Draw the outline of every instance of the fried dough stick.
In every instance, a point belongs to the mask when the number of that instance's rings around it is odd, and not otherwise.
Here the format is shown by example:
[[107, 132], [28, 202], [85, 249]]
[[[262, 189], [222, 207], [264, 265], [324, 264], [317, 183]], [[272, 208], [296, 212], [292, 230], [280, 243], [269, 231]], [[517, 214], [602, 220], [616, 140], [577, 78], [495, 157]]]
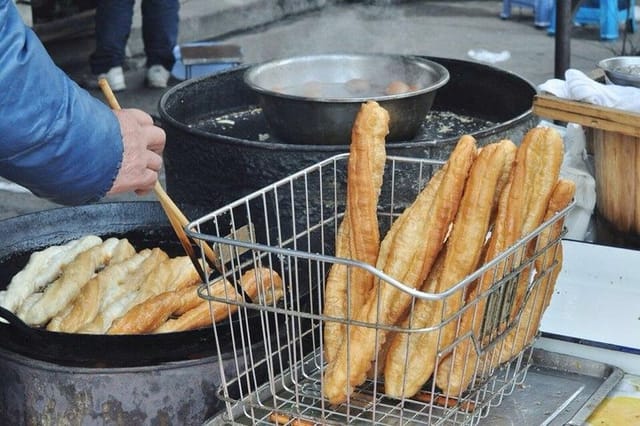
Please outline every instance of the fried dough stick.
[[[188, 256], [170, 258], [159, 264], [157, 268], [148, 275], [140, 287], [136, 297], [127, 307], [123, 315], [115, 319], [107, 331], [107, 334], [138, 334], [150, 331], [156, 328], [165, 321], [172, 312], [172, 308], [176, 302], [176, 298], [174, 294], [166, 298], [157, 297], [166, 292], [170, 292], [192, 286], [200, 281], [200, 277]], [[153, 303], [145, 303], [152, 299]], [[160, 317], [165, 314], [164, 318]]]
[[[558, 181], [564, 154], [564, 147], [562, 136], [554, 128], [538, 127], [528, 131], [517, 154], [515, 172], [511, 185], [509, 193], [506, 234], [507, 238], [507, 247], [511, 246], [519, 239], [533, 232], [542, 222], [553, 191]], [[521, 272], [522, 281], [518, 283], [509, 321], [512, 322], [522, 307], [525, 293], [528, 283], [528, 270]], [[514, 254], [514, 265], [519, 265], [522, 260], [522, 256], [528, 257], [534, 253], [534, 241], [527, 248], [526, 252], [519, 251]]]
[[[563, 257], [562, 241], [560, 239], [554, 247], [549, 247], [546, 252], [535, 260], [536, 279], [542, 280], [535, 294], [531, 294], [526, 303], [521, 316], [518, 321], [518, 325], [507, 334], [504, 345], [501, 350], [500, 363], [508, 361], [530, 343], [536, 336], [542, 315], [550, 303], [558, 276], [561, 270]], [[569, 205], [575, 194], [575, 183], [561, 178], [555, 188], [544, 219], [549, 220]], [[540, 233], [537, 239], [537, 246], [541, 249], [547, 246], [560, 236], [565, 221], [561, 218]]]
[[[186, 309], [178, 318], [168, 320], [152, 332], [156, 333], [175, 332], [205, 327], [226, 318], [237, 311], [239, 305], [215, 301], [209, 301], [198, 297], [200, 302], [190, 309]], [[279, 301], [284, 295], [284, 289], [282, 279], [278, 273], [268, 268], [263, 267], [249, 270], [243, 274], [240, 281], [244, 292], [254, 303], [261, 303], [268, 306], [273, 305]], [[218, 280], [211, 285], [209, 289], [212, 296], [231, 300], [242, 301], [242, 296], [238, 294], [232, 285], [225, 280]], [[174, 314], [179, 314], [181, 310], [175, 310]], [[197, 297], [197, 289], [194, 290]]]
[[[534, 280], [541, 280], [537, 287], [529, 296], [516, 326], [507, 333], [502, 342], [483, 355], [478, 365], [479, 375], [485, 377], [492, 373], [497, 366], [510, 360], [532, 342], [537, 333], [541, 318], [551, 299], [557, 278], [561, 270], [563, 254], [561, 241], [557, 241], [554, 246], [548, 248], [542, 256], [536, 258], [535, 263], [536, 274]], [[550, 219], [569, 205], [575, 193], [575, 184], [571, 181], [559, 179], [552, 196], [545, 217], [545, 221]], [[560, 219], [542, 231], [537, 238], [539, 249], [546, 247], [559, 237], [564, 224], [564, 219]], [[472, 379], [465, 376], [458, 392], [462, 393], [470, 384]], [[459, 380], [456, 374], [463, 374], [453, 372], [451, 386], [457, 386], [454, 381]]]
[[[449, 238], [446, 243], [446, 249], [442, 267], [437, 269], [439, 273], [427, 280], [425, 291], [441, 293], [450, 289], [477, 268], [492, 216], [495, 194], [504, 173], [509, 170], [515, 156], [516, 146], [510, 141], [506, 140], [483, 147], [471, 169]], [[438, 350], [447, 347], [456, 339], [458, 320], [454, 318], [445, 325], [430, 332], [410, 333], [396, 333], [385, 363], [385, 391], [388, 395], [396, 397], [410, 397], [419, 391], [422, 386], [431, 376], [435, 368]], [[444, 320], [450, 319], [457, 315], [464, 302], [463, 288], [443, 300], [420, 299], [416, 302], [412, 312], [401, 327], [417, 329], [437, 326]]]
[[[198, 285], [190, 285], [183, 288], [160, 293], [133, 307], [108, 330], [107, 334], [140, 334], [154, 332], [183, 331], [211, 324], [211, 316], [207, 300], [198, 297]], [[241, 285], [249, 297], [257, 303], [262, 300], [266, 305], [283, 296], [282, 280], [277, 273], [267, 268], [257, 268], [245, 272], [241, 279]], [[232, 300], [243, 300], [230, 283], [220, 278], [211, 285], [210, 289], [214, 296], [228, 298]], [[214, 320], [216, 321], [229, 312], [225, 303], [217, 303], [224, 306], [224, 310], [216, 305], [214, 310]], [[176, 319], [167, 319], [173, 315], [181, 315]], [[230, 311], [237, 311], [237, 304]]]
[[[357, 115], [352, 129], [347, 178], [347, 203], [345, 215], [336, 236], [336, 256], [362, 261], [371, 265], [375, 265], [379, 250], [380, 240], [377, 212], [378, 199], [382, 183], [386, 159], [385, 138], [389, 131], [389, 113], [372, 100], [362, 105]], [[324, 316], [338, 318], [354, 317], [356, 311], [362, 307], [366, 297], [373, 285], [373, 275], [359, 268], [349, 268], [345, 265], [336, 263], [331, 268], [325, 287]], [[344, 337], [345, 324], [334, 321], [326, 321], [324, 328], [324, 355], [327, 362], [332, 360]]]
[[[476, 155], [476, 141], [470, 136], [463, 136], [457, 144], [448, 161], [436, 175], [443, 175], [437, 179], [432, 179], [409, 208], [409, 216], [404, 219], [401, 227], [393, 234], [393, 241], [387, 243], [392, 245], [385, 259], [380, 259], [376, 266], [388, 275], [415, 289], [423, 283], [444, 243], [445, 238], [457, 210], [470, 167]], [[329, 363], [324, 374], [324, 394], [333, 405], [344, 402], [353, 391], [354, 387], [363, 383], [369, 369], [385, 339], [385, 331], [371, 327], [355, 326], [351, 325], [334, 361]], [[411, 302], [411, 296], [387, 283], [381, 282], [371, 290], [365, 305], [358, 313], [355, 319], [372, 324], [394, 325], [406, 310]]]
[[[456, 348], [453, 354], [445, 358], [438, 368], [436, 376], [436, 383], [447, 395], [458, 396], [468, 388], [473, 378], [478, 362], [479, 354], [470, 339], [465, 339]], [[500, 225], [508, 223], [506, 216], [515, 210], [508, 210], [507, 204], [513, 198], [505, 195], [501, 201], [500, 210], [487, 254], [485, 259], [485, 263], [493, 259], [506, 248], [509, 241], [514, 241], [513, 237], [509, 238], [505, 228]], [[543, 219], [546, 220], [567, 206], [573, 197], [573, 190], [568, 186], [576, 186], [571, 182], [560, 180], [556, 184], [551, 192]], [[474, 335], [479, 337], [486, 306], [486, 298], [481, 298], [478, 302], [476, 309], [470, 309], [468, 315], [463, 319], [464, 327], [471, 323]], [[481, 295], [490, 289], [492, 283], [503, 277], [506, 266], [503, 262], [483, 275], [475, 294], [471, 298]], [[491, 351], [486, 355], [483, 364], [491, 370], [501, 362], [507, 361], [514, 353], [509, 349], [505, 349], [500, 357], [495, 351]], [[521, 273], [522, 279], [517, 284], [526, 290], [529, 278], [528, 269]], [[538, 237], [538, 247], [544, 241], [549, 241], [549, 228]], [[510, 348], [514, 345], [507, 343], [510, 339], [506, 336], [504, 342], [495, 348]], [[559, 236], [562, 227], [562, 223], [556, 222], [553, 226]], [[539, 267], [543, 266], [536, 259], [536, 269], [540, 271]], [[524, 225], [525, 231], [536, 222]], [[552, 171], [550, 176], [558, 176]], [[530, 232], [543, 221], [539, 222]], [[543, 203], [546, 197], [542, 197]]]

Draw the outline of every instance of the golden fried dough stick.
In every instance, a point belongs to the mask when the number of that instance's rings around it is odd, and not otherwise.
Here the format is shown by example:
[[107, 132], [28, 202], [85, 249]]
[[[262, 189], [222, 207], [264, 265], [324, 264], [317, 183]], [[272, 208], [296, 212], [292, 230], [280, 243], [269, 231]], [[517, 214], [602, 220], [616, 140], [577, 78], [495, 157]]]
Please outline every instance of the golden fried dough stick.
[[[537, 279], [541, 280], [537, 290], [527, 300], [521, 316], [518, 321], [518, 325], [507, 334], [500, 356], [500, 363], [506, 362], [518, 353], [535, 338], [542, 315], [548, 306], [559, 274], [562, 266], [563, 253], [562, 248], [562, 242], [558, 241], [556, 247], [550, 247], [543, 256], [538, 257], [535, 262]], [[548, 220], [568, 206], [571, 202], [575, 193], [575, 183], [561, 178], [555, 187], [545, 215], [545, 220]], [[560, 236], [565, 220], [560, 219], [541, 232], [537, 239], [537, 246], [541, 249], [549, 244]]]
[[148, 275], [140, 287], [136, 301], [138, 303], [142, 302], [148, 298], [166, 291], [180, 289], [197, 283], [201, 280], [191, 260], [188, 256], [180, 256], [167, 259]]
[[[516, 156], [516, 164], [510, 177], [506, 199], [501, 201], [501, 208], [485, 259], [486, 264], [521, 238], [530, 233], [542, 223], [551, 196], [558, 179], [564, 151], [562, 139], [558, 132], [550, 128], [539, 127], [530, 130], [525, 136]], [[468, 388], [479, 356], [470, 341], [457, 348], [457, 359], [445, 360], [437, 381], [449, 395], [458, 395]], [[514, 253], [511, 258], [497, 265], [483, 276], [479, 286], [482, 292], [487, 291], [493, 282], [500, 280], [509, 268], [517, 268], [519, 264], [533, 253], [535, 240], [525, 250]], [[523, 298], [529, 284], [530, 270], [527, 266], [520, 274], [509, 319], [511, 323], [522, 307]], [[487, 308], [484, 299], [476, 312], [474, 329], [478, 335]], [[493, 358], [497, 363], [498, 357], [489, 352], [486, 359]], [[508, 324], [501, 324], [499, 331], [503, 331]], [[485, 336], [485, 343], [490, 338]]]
[[[336, 237], [336, 256], [349, 258], [375, 265], [379, 250], [380, 240], [377, 211], [379, 195], [382, 184], [386, 159], [385, 138], [389, 131], [389, 113], [373, 100], [362, 104], [352, 128], [347, 178], [347, 204], [345, 214]], [[331, 269], [325, 287], [325, 298], [323, 314], [327, 317], [343, 318], [352, 317], [363, 305], [366, 296], [373, 285], [373, 275], [359, 268], [352, 268], [349, 272], [346, 265], [334, 264]], [[329, 361], [333, 358], [344, 337], [344, 324], [338, 322], [326, 321], [324, 329], [324, 357]]]
[[[210, 326], [212, 321], [217, 322], [227, 318], [238, 310], [238, 305], [228, 303], [213, 301], [209, 302], [203, 299], [203, 301], [195, 307], [175, 319], [170, 319], [154, 330], [153, 333], [163, 333], [185, 331]], [[210, 287], [212, 296], [221, 297], [230, 300], [242, 301], [242, 296], [240, 296], [229, 282], [220, 280], [216, 282]]]
[[[495, 165], [497, 174], [488, 172], [491, 176], [487, 184], [493, 185], [494, 189], [493, 201], [490, 207], [491, 214], [487, 219], [485, 234], [491, 223], [495, 224], [487, 247], [482, 248], [474, 247], [480, 255], [477, 260], [482, 264], [489, 255], [492, 259], [495, 252], [499, 252], [505, 249], [506, 240], [499, 224], [504, 223], [507, 210], [507, 204], [510, 185], [505, 177], [510, 175], [517, 149], [510, 141], [500, 141], [497, 146], [499, 150], [496, 154], [503, 155], [499, 158], [494, 158], [496, 161]], [[456, 347], [455, 352], [443, 358], [438, 367], [436, 374], [436, 384], [442, 389], [447, 389], [452, 381], [451, 375], [459, 372], [459, 368], [463, 369], [467, 365], [467, 370], [472, 372], [477, 358], [472, 359], [476, 349], [470, 348], [472, 341], [468, 338], [461, 341]], [[478, 336], [486, 303], [486, 299], [481, 298], [474, 307], [466, 310], [461, 319], [459, 328], [458, 336], [462, 336], [472, 330]], [[474, 286], [470, 286], [464, 300], [474, 300], [483, 293], [493, 284], [493, 272], [483, 275]], [[452, 363], [457, 367], [452, 374]]]
[[110, 238], [99, 245], [91, 248], [81, 253], [71, 262], [64, 267], [60, 277], [46, 288], [42, 298], [31, 307], [28, 312], [22, 312], [18, 315], [29, 325], [43, 325], [60, 312], [77, 296], [81, 289], [96, 272], [108, 264], [119, 244], [130, 244], [125, 240], [119, 240], [115, 238]]
[[101, 310], [121, 293], [122, 283], [126, 277], [139, 267], [146, 258], [151, 254], [151, 249], [146, 249], [121, 262], [112, 263], [88, 282], [83, 288], [74, 301], [71, 310], [65, 315], [60, 315], [52, 319], [47, 326], [48, 330], [72, 333], [91, 322]]
[[[416, 207], [418, 203], [414, 203], [406, 208], [403, 213], [393, 222], [384, 239], [381, 244], [377, 265], [384, 265], [387, 261], [390, 254], [394, 249], [392, 246], [396, 235], [400, 229], [402, 229], [408, 217], [412, 217], [411, 209]], [[391, 332], [386, 338], [378, 352], [376, 359], [372, 360], [372, 364], [366, 377], [376, 377], [384, 374], [385, 362], [387, 355], [392, 344], [389, 340], [394, 338], [395, 332]], [[440, 258], [444, 256], [439, 255], [424, 283], [420, 286], [424, 292], [425, 283], [430, 282], [430, 277], [436, 276], [435, 272], [441, 268], [442, 262]], [[443, 169], [437, 171], [430, 179], [430, 183], [436, 188], [440, 185], [443, 175]], [[402, 323], [408, 316], [409, 312], [405, 311], [399, 318], [397, 323]], [[431, 292], [436, 288], [433, 285]]]
[[[423, 283], [444, 243], [449, 228], [455, 216], [462, 194], [468, 173], [477, 151], [475, 139], [470, 136], [463, 136], [458, 142], [449, 159], [442, 169], [442, 180], [439, 185], [429, 182], [409, 210], [410, 214], [394, 235], [394, 241], [384, 264], [377, 263], [377, 267], [390, 276], [410, 287], [416, 288]], [[344, 402], [356, 386], [363, 383], [374, 359], [385, 340], [385, 331], [370, 327], [356, 326], [352, 325], [334, 361], [328, 364], [324, 374], [324, 394], [332, 404]], [[372, 324], [393, 325], [402, 317], [411, 302], [411, 296], [388, 283], [382, 282], [372, 289], [365, 305], [359, 312], [356, 319]]]
[[[482, 148], [471, 168], [460, 204], [446, 246], [445, 255], [438, 275], [431, 279], [424, 291], [441, 293], [450, 289], [477, 268], [494, 209], [495, 192], [506, 168], [504, 164], [512, 164], [517, 146], [506, 140], [499, 143], [490, 144]], [[456, 339], [458, 322], [455, 318], [444, 326], [431, 332], [415, 333], [397, 333], [387, 356], [385, 371], [385, 392], [394, 397], [410, 397], [419, 391], [422, 386], [431, 376], [435, 368], [438, 350], [448, 347]], [[418, 329], [438, 326], [443, 321], [454, 317], [464, 304], [463, 288], [443, 300], [417, 300], [412, 312], [404, 323], [404, 328]]]
[[170, 257], [161, 248], [154, 248], [149, 255], [136, 270], [127, 276], [122, 283], [120, 287], [116, 289], [118, 294], [108, 292], [105, 296], [105, 304], [92, 321], [79, 328], [78, 332], [82, 333], [101, 334], [105, 333], [112, 323], [114, 319], [119, 317], [124, 314], [137, 295], [139, 288], [152, 271], [156, 270], [160, 264]]
[[174, 291], [187, 287], [192, 286], [200, 281], [200, 277], [195, 269], [191, 260], [188, 256], [178, 256], [164, 261], [146, 277], [139, 290], [135, 299], [131, 301], [125, 314], [114, 320], [111, 326], [107, 331], [108, 334], [137, 334], [154, 330], [164, 322], [179, 305], [180, 301]]
[[172, 312], [172, 315], [179, 316], [190, 310], [194, 308], [203, 302], [205, 302], [205, 299], [201, 298], [198, 293], [199, 284], [194, 286], [189, 286], [177, 291], [178, 295], [180, 299], [180, 303], [178, 307]]
[[[562, 265], [562, 245], [560, 240], [556, 247], [552, 247], [545, 253], [543, 258], [538, 257], [535, 262], [537, 275], [535, 279], [542, 279], [537, 289], [532, 292], [527, 301], [517, 325], [505, 336], [501, 343], [483, 355], [478, 366], [479, 376], [485, 377], [491, 374], [497, 366], [510, 360], [532, 341], [536, 334], [543, 313], [550, 301], [556, 281]], [[560, 179], [555, 187], [545, 215], [545, 221], [569, 205], [575, 191], [575, 184], [570, 181]], [[559, 236], [563, 226], [563, 219], [555, 222], [551, 227], [544, 229], [537, 238], [540, 242], [537, 247], [544, 247]], [[470, 383], [463, 382], [458, 393], [463, 392]], [[547, 271], [541, 277], [539, 271]], [[556, 262], [553, 270], [548, 269]]]
[[[323, 311], [323, 315], [328, 318], [346, 318], [348, 310], [347, 305], [348, 298], [347, 293], [348, 267], [338, 263], [334, 263], [331, 267], [325, 285], [325, 290]], [[323, 350], [325, 359], [329, 362], [333, 359], [344, 337], [344, 324], [336, 321], [327, 320], [324, 325], [323, 334]], [[350, 258], [349, 241], [349, 229], [348, 210], [347, 210], [337, 232], [335, 242], [335, 257]]]
[[107, 334], [141, 334], [150, 332], [156, 329], [168, 319], [172, 312], [176, 310], [180, 305], [180, 299], [178, 294], [174, 291], [168, 291], [151, 297], [128, 310], [126, 314], [115, 320], [112, 325], [107, 331]]
[[[420, 352], [418, 345], [422, 344], [426, 345], [438, 339], [439, 331], [423, 332], [420, 337], [415, 333], [411, 334], [398, 331], [393, 333], [388, 337], [392, 339], [387, 350], [387, 354], [383, 360], [383, 372], [385, 379], [385, 393], [391, 397], [411, 396], [418, 391], [413, 392], [409, 389], [417, 387], [418, 390], [429, 378], [433, 370], [433, 361], [425, 361], [423, 356]], [[418, 299], [401, 324], [401, 329], [416, 329], [420, 327], [425, 327], [436, 317], [441, 318], [441, 312], [437, 312], [438, 309], [442, 310], [442, 303], [422, 303]], [[430, 293], [435, 292], [443, 272], [447, 249], [446, 245], [440, 252], [429, 274], [422, 285], [421, 290]], [[411, 371], [407, 366], [415, 369]], [[434, 353], [430, 356], [435, 358]], [[422, 379], [424, 375], [426, 379]]]
[[[551, 195], [558, 180], [564, 153], [564, 147], [562, 136], [554, 128], [539, 127], [528, 130], [516, 155], [516, 163], [509, 193], [506, 234], [508, 239], [506, 246], [510, 246], [519, 239], [531, 233], [542, 223]], [[509, 321], [512, 322], [522, 307], [524, 297], [528, 283], [528, 269], [521, 273], [522, 281], [517, 285]], [[514, 265], [518, 266], [523, 259], [531, 255], [534, 248], [531, 243], [524, 254], [521, 250], [514, 254]]]
[[[348, 166], [347, 189], [347, 209], [351, 212], [348, 216], [349, 226], [350, 253], [353, 259], [375, 266], [378, 255], [380, 240], [377, 212], [378, 200], [382, 183], [386, 159], [385, 138], [389, 131], [389, 113], [375, 102], [370, 101], [362, 105], [353, 127]], [[351, 272], [351, 282], [350, 307], [352, 312], [361, 307], [373, 284], [373, 276], [369, 273], [357, 268]]]
[[269, 306], [274, 305], [284, 296], [284, 287], [282, 279], [276, 271], [266, 267], [258, 267], [246, 271], [242, 276], [240, 280], [240, 284], [246, 296], [250, 298], [253, 303], [258, 303]]
[[[536, 271], [542, 271], [548, 269], [555, 258], [559, 263], [549, 275], [544, 277], [544, 281], [536, 292], [538, 296], [530, 298], [519, 321], [520, 324], [527, 324], [530, 328], [517, 334], [519, 327], [512, 330], [504, 337], [504, 342], [484, 356], [481, 363], [477, 364], [479, 356], [469, 338], [456, 347], [456, 352], [443, 361], [438, 372], [436, 382], [446, 395], [456, 396], [465, 391], [472, 382], [477, 365], [483, 366], [484, 373], [488, 373], [501, 363], [507, 361], [521, 350], [532, 340], [536, 333], [540, 318], [550, 299], [555, 281], [560, 270], [562, 261], [562, 249], [560, 241], [557, 248], [551, 248], [543, 258], [536, 259]], [[560, 178], [554, 189], [544, 219], [546, 221], [569, 205], [575, 192], [575, 183]], [[564, 222], [560, 219], [550, 227], [545, 229], [537, 238], [537, 245], [540, 249], [559, 236]], [[473, 327], [475, 334], [479, 336], [482, 323], [483, 304], [479, 303]], [[541, 300], [543, 293], [547, 297], [545, 302]], [[518, 340], [515, 351], [514, 347], [516, 335]], [[530, 321], [532, 314], [535, 318]], [[536, 298], [536, 302], [531, 301]]]
[[5, 291], [0, 292], [1, 297], [0, 306], [12, 312], [17, 313], [25, 299], [30, 295], [41, 290], [60, 276], [63, 267], [73, 260], [80, 253], [102, 243], [102, 239], [94, 234], [74, 240], [62, 245], [51, 246], [43, 250], [31, 254], [26, 266], [13, 277]]
[[[203, 327], [226, 318], [237, 311], [239, 305], [215, 301], [208, 301], [201, 298], [201, 302], [175, 319], [170, 319], [152, 332], [159, 333], [183, 331]], [[261, 303], [267, 305], [275, 304], [284, 294], [283, 282], [278, 273], [268, 268], [255, 268], [244, 273], [240, 280], [244, 293], [255, 303]], [[243, 299], [228, 281], [220, 279], [209, 286], [210, 296], [241, 302]]]

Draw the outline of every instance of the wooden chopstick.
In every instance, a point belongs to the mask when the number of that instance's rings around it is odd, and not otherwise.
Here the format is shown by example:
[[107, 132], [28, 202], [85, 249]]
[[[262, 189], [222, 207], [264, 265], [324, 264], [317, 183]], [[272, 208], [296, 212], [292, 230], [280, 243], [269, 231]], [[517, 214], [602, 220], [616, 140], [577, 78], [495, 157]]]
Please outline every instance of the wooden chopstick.
[[[155, 181], [154, 191], [169, 220], [185, 251], [194, 262], [194, 265], [204, 280], [204, 271], [202, 271], [201, 266], [197, 259], [196, 254], [190, 241], [183, 228], [190, 222], [187, 218], [173, 201], [162, 187], [159, 181]], [[121, 108], [107, 80], [103, 78], [97, 81], [110, 107], [114, 110], [120, 110]], [[206, 257], [221, 274], [222, 270], [220, 259], [211, 247], [203, 241], [201, 243]]]

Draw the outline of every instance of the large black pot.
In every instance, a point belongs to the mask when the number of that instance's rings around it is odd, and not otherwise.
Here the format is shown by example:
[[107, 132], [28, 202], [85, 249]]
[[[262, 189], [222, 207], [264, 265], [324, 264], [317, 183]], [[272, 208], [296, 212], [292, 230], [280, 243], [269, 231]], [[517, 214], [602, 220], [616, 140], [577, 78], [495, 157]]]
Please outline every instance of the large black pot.
[[[230, 351], [218, 355], [212, 328], [160, 335], [132, 336], [108, 336], [59, 333], [25, 327], [15, 323], [0, 323], [0, 424], [108, 424], [117, 425], [160, 424], [200, 424], [220, 409], [221, 403], [216, 396], [220, 383], [218, 360], [235, 364], [235, 354]], [[161, 207], [156, 202], [121, 202], [48, 210], [0, 221], [0, 289], [4, 289], [14, 274], [24, 266], [31, 252], [89, 234], [109, 237], [128, 238], [135, 248], [160, 247], [172, 256], [184, 254]], [[201, 214], [197, 209], [184, 210], [189, 215]]]
[[[268, 134], [268, 128], [255, 94], [242, 80], [246, 67], [239, 68], [182, 83], [165, 92], [159, 103], [159, 114], [167, 134], [167, 143], [165, 151], [165, 167], [167, 190], [179, 204], [197, 205], [212, 210], [330, 156], [348, 151], [348, 145], [312, 145], [281, 143]], [[518, 144], [525, 133], [539, 121], [531, 112], [532, 100], [536, 92], [535, 87], [519, 76], [487, 65], [453, 59], [426, 57], [444, 66], [450, 73], [450, 81], [439, 90], [431, 110], [441, 113], [433, 122], [425, 120], [422, 131], [411, 140], [387, 143], [387, 153], [391, 155], [437, 159], [446, 159], [462, 133], [472, 134], [481, 145], [508, 137]]]

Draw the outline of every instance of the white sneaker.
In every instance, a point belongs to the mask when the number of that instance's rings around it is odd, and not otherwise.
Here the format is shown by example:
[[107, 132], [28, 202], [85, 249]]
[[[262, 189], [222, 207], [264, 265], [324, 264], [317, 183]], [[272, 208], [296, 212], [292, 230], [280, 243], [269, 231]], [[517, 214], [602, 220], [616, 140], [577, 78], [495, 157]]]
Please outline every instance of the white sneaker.
[[97, 80], [105, 78], [114, 92], [121, 91], [126, 89], [126, 85], [123, 70], [121, 66], [111, 68], [107, 73], [99, 74]]
[[147, 86], [154, 88], [166, 88], [170, 77], [170, 72], [161, 65], [152, 65], [147, 71]]

